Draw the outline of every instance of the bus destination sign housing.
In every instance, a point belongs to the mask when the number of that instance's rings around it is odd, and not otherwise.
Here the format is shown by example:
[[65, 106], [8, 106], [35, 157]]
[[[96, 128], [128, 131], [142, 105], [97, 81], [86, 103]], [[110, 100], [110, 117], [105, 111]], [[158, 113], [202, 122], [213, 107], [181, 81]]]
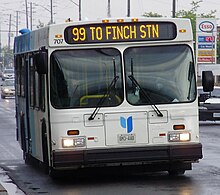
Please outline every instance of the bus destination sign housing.
[[69, 26], [64, 30], [64, 34], [65, 40], [68, 44], [77, 44], [106, 43], [116, 42], [137, 41], [152, 41], [171, 40], [175, 39], [177, 35], [177, 29], [175, 24], [171, 22], [125, 22], [121, 23], [97, 23], [93, 24], [77, 25]]

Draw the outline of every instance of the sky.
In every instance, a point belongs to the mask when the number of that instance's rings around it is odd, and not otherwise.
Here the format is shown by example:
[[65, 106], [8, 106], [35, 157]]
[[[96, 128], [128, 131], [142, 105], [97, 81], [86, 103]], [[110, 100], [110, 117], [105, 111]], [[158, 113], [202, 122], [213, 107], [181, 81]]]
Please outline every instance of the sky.
[[[32, 2], [32, 29], [36, 29], [40, 22], [46, 24], [51, 20], [51, 1], [53, 6], [53, 19], [56, 24], [65, 22], [65, 20], [69, 18], [74, 21], [78, 21], [79, 17], [79, 7], [77, 6], [80, 0], [27, 0], [28, 14], [28, 23], [30, 29], [30, 6]], [[18, 18], [18, 29], [26, 28], [27, 25], [25, 0], [1, 0], [0, 5], [0, 39], [3, 47], [8, 44], [8, 36], [10, 16], [11, 14], [11, 27], [12, 35], [11, 33], [10, 44], [12, 48], [13, 43], [13, 39], [16, 35], [15, 30], [16, 22], [16, 18]], [[173, 0], [130, 0], [131, 5], [130, 8], [131, 17], [139, 17], [145, 13], [151, 12], [160, 14], [166, 17], [172, 17], [172, 6]], [[82, 4], [82, 9], [81, 14], [82, 20], [94, 20], [102, 18], [107, 18], [107, 12], [108, 0], [81, 0]], [[121, 18], [127, 16], [127, 0], [110, 0], [111, 4], [111, 18]], [[198, 9], [198, 13], [210, 13], [211, 10], [217, 10], [216, 15], [219, 19], [216, 23], [220, 24], [220, 1], [216, 0], [202, 0]], [[192, 6], [191, 7], [192, 0], [176, 0], [176, 11], [183, 10], [190, 10]]]

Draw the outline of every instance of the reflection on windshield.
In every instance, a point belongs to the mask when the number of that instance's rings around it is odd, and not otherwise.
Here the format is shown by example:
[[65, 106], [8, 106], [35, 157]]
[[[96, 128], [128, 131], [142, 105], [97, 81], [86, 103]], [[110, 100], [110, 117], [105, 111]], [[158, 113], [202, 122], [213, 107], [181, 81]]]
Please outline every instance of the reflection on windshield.
[[[122, 77], [121, 63], [121, 59], [120, 52], [115, 49], [91, 49], [89, 50], [79, 50], [57, 51], [52, 54], [51, 59], [51, 102], [54, 107], [59, 108], [63, 108], [92, 107], [96, 107], [101, 98], [104, 101], [101, 106], [115, 106], [120, 104], [123, 100]], [[118, 79], [113, 88], [107, 93], [108, 87], [112, 81], [118, 75]]]
[[[110, 106], [118, 106], [124, 101], [134, 105], [151, 105], [194, 101], [196, 97], [196, 83], [193, 59], [191, 49], [186, 45], [174, 45], [170, 46], [159, 46], [131, 47], [124, 50], [124, 64], [121, 61], [121, 54], [119, 50], [106, 48], [77, 50], [61, 50], [53, 52], [51, 56], [50, 79], [50, 96], [52, 105], [56, 108], [74, 108], [89, 107], [96, 108]], [[122, 75], [125, 76], [125, 91], [123, 88]], [[112, 87], [108, 89], [111, 83], [116, 77], [118, 78]], [[138, 84], [136, 86], [129, 77], [134, 77]], [[123, 64], [124, 65], [125, 74], [122, 71]], [[124, 90], [126, 93], [126, 98], [124, 99]], [[148, 98], [144, 95], [147, 94]]]
[[5, 86], [14, 86], [14, 80], [5, 80], [2, 85]]
[[[195, 75], [191, 50], [188, 46], [184, 45], [178, 45], [174, 46], [164, 46], [144, 47], [140, 47], [128, 48], [124, 53], [125, 64], [126, 74], [126, 89], [128, 102], [134, 105], [151, 104], [153, 103], [156, 104], [193, 101], [196, 97]], [[129, 78], [129, 75], [133, 75], [142, 88], [148, 95], [151, 102], [142, 95], [137, 87], [133, 85], [133, 84]]]
[[4, 70], [4, 73], [8, 74], [13, 73], [14, 73], [14, 70], [12, 69], [8, 69]]

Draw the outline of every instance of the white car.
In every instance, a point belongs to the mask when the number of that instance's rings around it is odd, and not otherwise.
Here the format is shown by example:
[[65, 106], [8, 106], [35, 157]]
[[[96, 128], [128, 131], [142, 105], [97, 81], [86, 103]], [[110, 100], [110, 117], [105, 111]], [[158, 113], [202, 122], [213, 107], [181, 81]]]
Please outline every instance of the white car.
[[1, 85], [1, 98], [4, 99], [6, 98], [4, 97], [14, 97], [15, 95], [15, 90], [14, 79], [6, 79], [6, 81], [5, 79]]
[[14, 79], [14, 69], [5, 69], [2, 74], [2, 80], [4, 81], [6, 79]]
[[202, 121], [210, 120], [211, 121], [215, 121], [220, 120], [220, 88], [219, 86], [215, 86], [213, 91], [211, 92], [204, 92], [202, 88], [203, 87], [198, 87], [198, 91], [199, 107], [199, 120]]

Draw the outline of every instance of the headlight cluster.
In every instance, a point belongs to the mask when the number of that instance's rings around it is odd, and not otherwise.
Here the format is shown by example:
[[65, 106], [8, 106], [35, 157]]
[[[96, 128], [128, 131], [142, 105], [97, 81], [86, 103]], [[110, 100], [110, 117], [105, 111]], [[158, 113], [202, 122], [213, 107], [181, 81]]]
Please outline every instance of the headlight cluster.
[[63, 148], [68, 148], [81, 147], [85, 147], [86, 145], [86, 138], [81, 136], [79, 137], [67, 138], [63, 138], [62, 140], [62, 144]]
[[171, 142], [183, 142], [190, 141], [191, 139], [191, 134], [188, 132], [170, 132], [168, 135], [168, 141]]
[[6, 94], [7, 93], [10, 91], [8, 88], [4, 88], [3, 90]]

